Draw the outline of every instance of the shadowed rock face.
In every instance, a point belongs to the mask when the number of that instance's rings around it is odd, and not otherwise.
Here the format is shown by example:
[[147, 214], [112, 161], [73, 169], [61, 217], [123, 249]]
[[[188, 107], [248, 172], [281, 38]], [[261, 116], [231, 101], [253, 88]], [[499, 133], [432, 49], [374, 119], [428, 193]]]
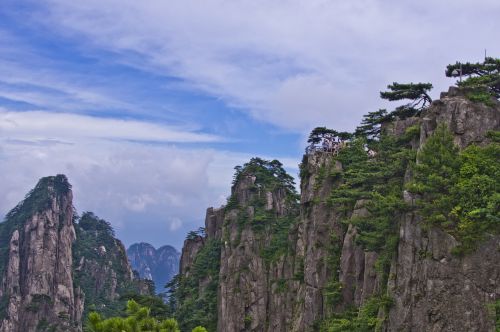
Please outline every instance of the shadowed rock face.
[[127, 255], [131, 265], [132, 269], [137, 271], [140, 277], [146, 279], [154, 281], [157, 293], [163, 292], [166, 284], [178, 273], [179, 269], [180, 255], [175, 248], [167, 245], [156, 249], [151, 245], [147, 243], [138, 243], [130, 246], [127, 251]]
[[72, 221], [73, 217], [72, 194], [69, 183], [63, 175], [42, 179], [31, 194], [31, 198], [27, 198], [10, 217], [6, 222], [19, 222], [19, 227], [11, 234], [7, 263], [0, 294], [8, 303], [4, 318], [1, 323], [0, 331], [16, 332], [33, 331], [39, 326], [55, 326], [61, 330], [70, 331], [81, 329], [81, 317], [83, 310], [83, 303], [79, 290], [74, 289], [72, 274], [72, 243], [75, 239], [75, 231]]
[[[316, 322], [335, 312], [341, 312], [347, 308], [361, 306], [372, 296], [386, 288], [394, 303], [387, 312], [378, 312], [385, 319], [382, 329], [386, 331], [495, 331], [495, 319], [486, 306], [500, 298], [500, 236], [490, 236], [475, 252], [464, 257], [453, 256], [450, 251], [459, 243], [452, 236], [437, 228], [422, 231], [418, 211], [393, 217], [394, 224], [400, 227], [399, 241], [387, 281], [376, 270], [377, 253], [363, 250], [356, 242], [357, 228], [353, 225], [339, 220], [371, 215], [364, 200], [357, 201], [352, 211], [339, 211], [327, 203], [332, 189], [341, 184], [335, 177], [325, 176], [325, 171], [342, 172], [344, 167], [329, 154], [318, 152], [304, 156], [301, 173], [300, 215], [288, 232], [289, 251], [269, 263], [261, 257], [262, 250], [268, 243], [270, 233], [258, 233], [249, 225], [255, 220], [256, 208], [253, 203], [256, 197], [264, 198], [264, 208], [279, 215], [287, 209], [281, 193], [272, 191], [266, 192], [254, 184], [258, 179], [251, 175], [240, 178], [233, 186], [232, 194], [243, 209], [208, 209], [206, 220], [207, 237], [201, 237], [185, 242], [180, 273], [186, 272], [207, 239], [215, 239], [221, 242], [218, 305], [218, 332], [249, 331], [312, 331]], [[446, 124], [453, 134], [455, 143], [462, 149], [472, 144], [488, 144], [487, 131], [500, 129], [500, 104], [490, 107], [469, 101], [461, 90], [452, 88], [419, 116], [384, 124], [382, 129], [389, 135], [402, 136], [409, 127], [420, 127], [420, 136], [410, 140], [411, 149], [418, 150], [441, 122]], [[327, 300], [328, 284], [333, 278], [340, 284], [339, 301], [330, 305]], [[337, 267], [326, 264], [332, 245], [339, 256]], [[416, 198], [404, 190], [401, 195], [408, 204], [414, 204]], [[412, 172], [407, 170], [404, 181], [411, 180]], [[200, 293], [204, 285], [200, 281]], [[242, 224], [242, 213], [246, 222]]]

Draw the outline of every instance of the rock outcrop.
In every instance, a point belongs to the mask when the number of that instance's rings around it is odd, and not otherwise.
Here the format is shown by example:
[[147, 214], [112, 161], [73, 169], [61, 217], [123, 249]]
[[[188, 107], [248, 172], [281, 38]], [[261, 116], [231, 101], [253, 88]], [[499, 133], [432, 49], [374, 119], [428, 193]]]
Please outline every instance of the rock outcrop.
[[18, 206], [8, 213], [4, 222], [0, 224], [0, 332], [62, 331], [69, 332], [81, 331], [84, 317], [90, 308], [106, 314], [118, 314], [122, 303], [118, 299], [123, 292], [141, 288], [140, 281], [135, 281], [122, 243], [116, 239], [109, 224], [90, 213], [86, 213], [80, 218], [74, 215], [71, 186], [64, 174], [43, 178]]
[[[471, 254], [459, 258], [451, 252], [458, 244], [457, 240], [451, 235], [436, 227], [424, 230], [421, 226], [421, 219], [417, 212], [405, 214], [398, 222], [400, 226], [400, 236], [396, 260], [392, 263], [389, 285], [389, 292], [394, 300], [394, 304], [390, 311], [386, 327], [388, 331], [495, 331], [494, 315], [487, 306], [500, 298], [500, 237], [491, 237]], [[449, 93], [443, 93], [440, 100], [434, 101], [422, 116], [419, 147], [423, 145], [439, 124], [444, 123], [451, 130], [456, 145], [463, 149], [471, 144], [483, 145], [489, 142], [487, 132], [500, 129], [500, 102], [494, 107], [472, 102], [466, 98], [459, 88], [450, 88]], [[405, 199], [411, 204], [415, 199], [409, 195]]]
[[180, 258], [180, 254], [173, 246], [166, 245], [156, 249], [151, 245], [147, 243], [137, 243], [130, 246], [127, 250], [127, 255], [132, 269], [138, 272], [140, 277], [141, 278], [154, 281], [156, 292], [160, 293], [165, 291], [164, 286], [178, 273]]
[[81, 329], [81, 319], [83, 307], [79, 289], [75, 289], [72, 276], [72, 244], [75, 239], [75, 230], [73, 224], [72, 192], [66, 177], [59, 175], [42, 179], [26, 199], [10, 212], [1, 231], [7, 231], [8, 225], [13, 229], [8, 250], [0, 295], [7, 304], [0, 327], [0, 331], [11, 332], [22, 332], [51, 327], [66, 331], [77, 331]]
[[[278, 188], [269, 190], [260, 185], [259, 172], [237, 173], [231, 197], [226, 207], [208, 210], [205, 224], [206, 235], [187, 240], [183, 249], [180, 272], [182, 277], [187, 275], [198, 254], [210, 240], [220, 243], [217, 313], [218, 319], [217, 332], [247, 331], [316, 331], [322, 320], [362, 306], [375, 297], [383, 297], [393, 304], [380, 309], [377, 320], [383, 322], [378, 328], [385, 331], [495, 331], [495, 317], [487, 307], [500, 299], [500, 237], [492, 235], [473, 252], [461, 257], [451, 253], [459, 241], [439, 227], [422, 228], [418, 209], [390, 216], [396, 242], [385, 269], [380, 267], [380, 252], [366, 250], [359, 242], [356, 220], [371, 217], [366, 200], [360, 199], [347, 210], [331, 204], [331, 195], [342, 183], [343, 164], [332, 154], [316, 152], [305, 156], [301, 166], [301, 184], [300, 207], [282, 240], [287, 241], [286, 250], [281, 251], [271, 245], [277, 233], [272, 219], [264, 218], [266, 211], [278, 219], [287, 214], [289, 202]], [[383, 124], [382, 131], [395, 137], [402, 137], [410, 131], [417, 134], [408, 141], [408, 150], [418, 151], [439, 124], [444, 123], [451, 131], [458, 147], [462, 149], [472, 144], [484, 145], [490, 142], [486, 133], [500, 130], [500, 104], [493, 107], [469, 101], [461, 90], [453, 88], [418, 116]], [[400, 195], [411, 207], [416, 198], [402, 188]], [[412, 180], [412, 170], [403, 171], [399, 181], [403, 183]], [[197, 284], [201, 292], [205, 284], [202, 279]], [[267, 256], [269, 247], [273, 250], [272, 260]]]

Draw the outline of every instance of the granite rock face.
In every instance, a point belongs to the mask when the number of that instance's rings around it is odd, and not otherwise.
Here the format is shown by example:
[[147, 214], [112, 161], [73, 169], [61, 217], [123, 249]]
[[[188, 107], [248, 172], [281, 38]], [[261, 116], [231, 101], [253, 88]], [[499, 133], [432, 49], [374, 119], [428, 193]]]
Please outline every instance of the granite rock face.
[[6, 270], [3, 279], [0, 295], [7, 299], [8, 303], [6, 312], [0, 326], [0, 331], [17, 332], [34, 331], [41, 326], [53, 326], [62, 331], [81, 331], [81, 317], [83, 310], [83, 303], [81, 299], [79, 290], [75, 290], [72, 277], [72, 244], [75, 239], [75, 231], [72, 221], [73, 217], [72, 194], [69, 184], [64, 176], [59, 176], [42, 179], [31, 195], [40, 195], [44, 205], [34, 206], [24, 206], [37, 203], [28, 198], [12, 218], [23, 218], [18, 215], [27, 209], [34, 208], [33, 213], [27, 215], [20, 222], [20, 228], [15, 230], [11, 236]]
[[[341, 184], [333, 174], [343, 171], [343, 165], [330, 154], [318, 151], [304, 157], [301, 168], [301, 184], [300, 207], [296, 222], [288, 230], [288, 250], [276, 259], [267, 262], [260, 253], [269, 244], [271, 233], [257, 232], [251, 226], [256, 218], [255, 198], [262, 198], [264, 209], [278, 216], [285, 214], [287, 204], [280, 191], [267, 191], [255, 185], [258, 179], [250, 175], [240, 179], [232, 188], [232, 193], [244, 209], [207, 209], [206, 226], [207, 235], [186, 241], [182, 256], [181, 274], [187, 273], [197, 253], [208, 239], [215, 239], [221, 242], [218, 306], [218, 332], [255, 331], [317, 331], [317, 322], [334, 313], [339, 313], [350, 307], [360, 307], [371, 297], [386, 289], [393, 303], [387, 312], [379, 312], [379, 318], [384, 318], [382, 329], [386, 331], [495, 331], [495, 318], [487, 306], [500, 298], [500, 238], [492, 235], [472, 253], [461, 257], [452, 254], [452, 249], [459, 244], [454, 237], [438, 228], [422, 230], [418, 210], [394, 217], [393, 221], [399, 228], [399, 240], [389, 274], [386, 280], [376, 271], [378, 253], [363, 250], [356, 242], [357, 230], [350, 220], [359, 216], [370, 216], [364, 200], [357, 201], [352, 211], [338, 211], [328, 203], [332, 190]], [[447, 124], [454, 136], [455, 143], [461, 148], [474, 144], [488, 144], [487, 131], [500, 129], [500, 104], [493, 107], [469, 101], [461, 90], [452, 88], [419, 116], [386, 124], [381, 128], [390, 135], [401, 136], [411, 127], [421, 130], [420, 135], [410, 141], [410, 146], [417, 151], [441, 122]], [[339, 300], [332, 304], [328, 300], [332, 279], [339, 290]], [[406, 191], [400, 194], [408, 204], [414, 204], [416, 198]], [[333, 249], [338, 258], [333, 266], [329, 261]], [[413, 174], [408, 169], [403, 180], [410, 181]]]
[[[0, 223], [0, 265], [1, 277], [0, 298], [2, 305], [0, 309], [0, 331], [5, 332], [57, 331], [72, 332], [82, 331], [82, 324], [89, 305], [100, 303], [102, 307], [96, 306], [92, 310], [107, 310], [106, 304], [110, 304], [118, 300], [122, 292], [136, 285], [139, 290], [141, 281], [135, 281], [122, 243], [116, 239], [109, 223], [99, 219], [91, 213], [84, 213], [79, 219], [74, 214], [71, 186], [64, 174], [43, 178], [18, 206], [8, 213], [4, 222]], [[2, 242], [7, 239], [7, 246]]]
[[265, 226], [261, 229], [255, 228], [257, 205], [260, 199], [263, 203], [263, 210], [269, 213], [270, 218], [282, 218], [288, 213], [289, 205], [286, 201], [286, 194], [284, 188], [278, 188], [273, 191], [268, 191], [255, 185], [256, 176], [245, 176], [241, 181], [235, 184], [232, 191], [242, 208], [229, 210], [225, 215], [222, 225], [223, 242], [220, 271], [218, 331], [287, 331], [289, 322], [293, 313], [294, 290], [298, 284], [293, 278], [295, 261], [292, 255], [285, 254], [277, 260], [267, 260], [262, 256], [262, 251], [271, 240], [271, 231]]
[[[487, 306], [500, 298], [500, 238], [492, 236], [474, 252], [464, 257], [458, 257], [450, 252], [459, 244], [454, 237], [438, 228], [422, 230], [418, 213], [408, 213], [399, 221], [400, 229], [400, 236], [396, 260], [392, 263], [391, 272], [392, 279], [388, 284], [389, 292], [394, 301], [386, 323], [386, 331], [495, 331], [494, 318]], [[488, 144], [487, 131], [500, 129], [500, 105], [497, 101], [495, 108], [479, 103], [474, 103], [464, 97], [464, 93], [456, 88], [450, 88], [449, 93], [443, 93], [440, 100], [434, 101], [421, 117], [421, 132], [419, 146], [422, 146], [438, 125], [445, 123], [454, 135], [455, 142], [461, 149], [473, 144]], [[415, 200], [408, 194], [404, 197], [410, 204]]]

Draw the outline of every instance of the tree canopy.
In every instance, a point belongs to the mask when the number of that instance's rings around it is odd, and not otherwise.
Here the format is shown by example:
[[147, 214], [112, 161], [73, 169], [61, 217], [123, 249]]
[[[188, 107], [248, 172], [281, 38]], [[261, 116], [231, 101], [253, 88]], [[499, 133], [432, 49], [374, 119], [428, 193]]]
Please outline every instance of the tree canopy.
[[410, 100], [409, 102], [396, 108], [391, 114], [391, 118], [396, 116], [403, 118], [414, 116], [427, 107], [432, 101], [432, 100], [428, 93], [433, 87], [431, 83], [400, 83], [394, 82], [393, 84], [386, 87], [390, 90], [380, 92], [381, 98], [390, 101]]
[[472, 90], [472, 94], [468, 97], [474, 101], [482, 101], [486, 102], [491, 97], [498, 99], [500, 99], [500, 58], [487, 57], [483, 62], [473, 63], [468, 62], [464, 63], [457, 62], [453, 64], [448, 65], [445, 72], [447, 77], [455, 77], [457, 72], [462, 72], [462, 75], [468, 77], [464, 80], [457, 83], [458, 86], [468, 88]]
[[308, 139], [307, 143], [317, 144], [321, 143], [322, 140], [327, 137], [336, 137], [338, 133], [337, 131], [323, 127], [315, 127], [311, 132]]
[[150, 308], [142, 306], [133, 300], [129, 300], [127, 303], [127, 317], [112, 317], [104, 320], [99, 313], [93, 312], [89, 314], [87, 324], [85, 328], [86, 332], [180, 332], [176, 319], [167, 319], [160, 321], [150, 315]]

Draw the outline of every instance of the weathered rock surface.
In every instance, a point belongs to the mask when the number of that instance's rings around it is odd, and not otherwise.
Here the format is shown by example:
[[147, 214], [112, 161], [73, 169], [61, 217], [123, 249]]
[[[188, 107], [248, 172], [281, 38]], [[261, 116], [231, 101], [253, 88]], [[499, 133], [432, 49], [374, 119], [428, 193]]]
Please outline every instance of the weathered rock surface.
[[8, 246], [0, 242], [0, 267], [2, 280], [0, 290], [0, 332], [62, 331], [81, 331], [84, 313], [88, 311], [87, 305], [94, 305], [99, 302], [102, 307], [94, 306], [94, 310], [109, 310], [106, 304], [110, 304], [118, 299], [123, 291], [141, 281], [134, 281], [131, 269], [122, 243], [116, 239], [109, 223], [99, 219], [91, 213], [86, 213], [80, 218], [74, 218], [71, 186], [64, 174], [41, 179], [37, 185], [20, 204], [8, 214], [5, 221], [0, 224], [0, 239], [8, 239]]
[[[495, 331], [494, 318], [486, 306], [500, 298], [500, 237], [492, 237], [471, 254], [461, 258], [451, 254], [451, 250], [459, 244], [452, 236], [437, 228], [422, 230], [418, 214], [408, 213], [400, 221], [400, 237], [396, 261], [391, 268], [391, 279], [389, 283], [389, 291], [395, 303], [390, 311], [386, 327], [387, 331]], [[471, 144], [484, 144], [489, 141], [486, 135], [489, 130], [500, 130], [500, 103], [493, 107], [489, 107], [481, 103], [474, 103], [464, 97], [463, 91], [452, 87], [448, 93], [443, 93], [441, 99], [433, 102], [431, 106], [422, 116], [420, 147], [440, 123], [446, 124], [454, 135], [454, 141], [459, 147], [463, 148]], [[406, 201], [412, 202], [413, 198], [407, 193]]]
[[[83, 310], [82, 302], [79, 296], [79, 291], [75, 291], [72, 276], [72, 243], [75, 239], [75, 232], [72, 221], [73, 216], [72, 193], [69, 184], [64, 176], [60, 176], [42, 179], [31, 195], [42, 195], [46, 205], [42, 208], [21, 205], [20, 210], [35, 208], [31, 215], [27, 215], [25, 220], [20, 220], [20, 229], [16, 229], [12, 234], [8, 256], [7, 267], [3, 280], [0, 295], [9, 300], [5, 316], [1, 323], [0, 331], [11, 332], [23, 332], [34, 331], [41, 326], [52, 326], [62, 331], [76, 331], [81, 329], [81, 317]], [[26, 199], [24, 204], [39, 204]]]
[[[245, 210], [223, 209], [208, 209], [206, 221], [207, 238], [200, 237], [186, 242], [181, 263], [181, 274], [187, 273], [197, 253], [208, 238], [222, 241], [218, 303], [218, 332], [249, 331], [313, 331], [317, 322], [331, 314], [352, 306], [360, 307], [372, 296], [387, 288], [393, 304], [388, 311], [378, 313], [386, 319], [382, 328], [386, 331], [494, 331], [495, 320], [487, 306], [500, 298], [500, 238], [492, 236], [473, 253], [461, 258], [450, 253], [458, 243], [452, 236], [439, 229], [421, 230], [418, 214], [414, 212], [394, 217], [394, 223], [400, 227], [399, 241], [388, 279], [383, 281], [376, 269], [378, 253], [364, 251], [356, 242], [357, 229], [349, 220], [358, 216], [370, 216], [364, 201], [358, 201], [352, 211], [338, 211], [327, 202], [333, 189], [340, 184], [334, 174], [343, 171], [343, 167], [331, 154], [316, 152], [304, 157], [301, 172], [300, 218], [288, 231], [289, 250], [278, 259], [266, 263], [259, 253], [269, 240], [268, 233], [258, 233], [250, 225], [256, 214], [255, 197], [262, 197], [264, 209], [281, 215], [287, 210], [282, 193], [264, 190], [256, 184], [256, 176], [244, 177], [232, 187], [232, 193]], [[409, 142], [413, 149], [418, 150], [440, 123], [445, 123], [451, 130], [459, 147], [487, 143], [486, 132], [500, 129], [500, 106], [490, 107], [468, 100], [462, 91], [452, 88], [419, 116], [384, 125], [382, 129], [392, 135], [404, 135], [408, 128], [420, 129], [420, 136]], [[332, 280], [340, 286], [340, 301], [330, 305], [327, 299]], [[400, 193], [407, 203], [413, 204], [415, 199], [407, 191]], [[336, 267], [331, 265], [332, 249], [339, 255]], [[412, 175], [408, 169], [404, 181], [409, 181]], [[241, 223], [242, 213], [250, 223]]]
[[[284, 217], [289, 205], [285, 201], [286, 196], [283, 188], [277, 188], [274, 192], [267, 191], [255, 185], [256, 177], [252, 176], [247, 176], [233, 187], [233, 192], [243, 210], [231, 210], [225, 215], [221, 233], [224, 234], [220, 270], [218, 331], [289, 331], [288, 324], [293, 314], [294, 290], [299, 283], [293, 280], [294, 268], [294, 256], [285, 255], [277, 261], [266, 262], [261, 253], [263, 248], [271, 241], [271, 235], [268, 229], [257, 230], [252, 224], [255, 217], [256, 207], [251, 203], [261, 199], [264, 203], [264, 210], [270, 212], [273, 217]], [[215, 219], [217, 224], [221, 224], [220, 220]], [[242, 225], [241, 218], [245, 219]], [[209, 222], [213, 220], [206, 218]]]

